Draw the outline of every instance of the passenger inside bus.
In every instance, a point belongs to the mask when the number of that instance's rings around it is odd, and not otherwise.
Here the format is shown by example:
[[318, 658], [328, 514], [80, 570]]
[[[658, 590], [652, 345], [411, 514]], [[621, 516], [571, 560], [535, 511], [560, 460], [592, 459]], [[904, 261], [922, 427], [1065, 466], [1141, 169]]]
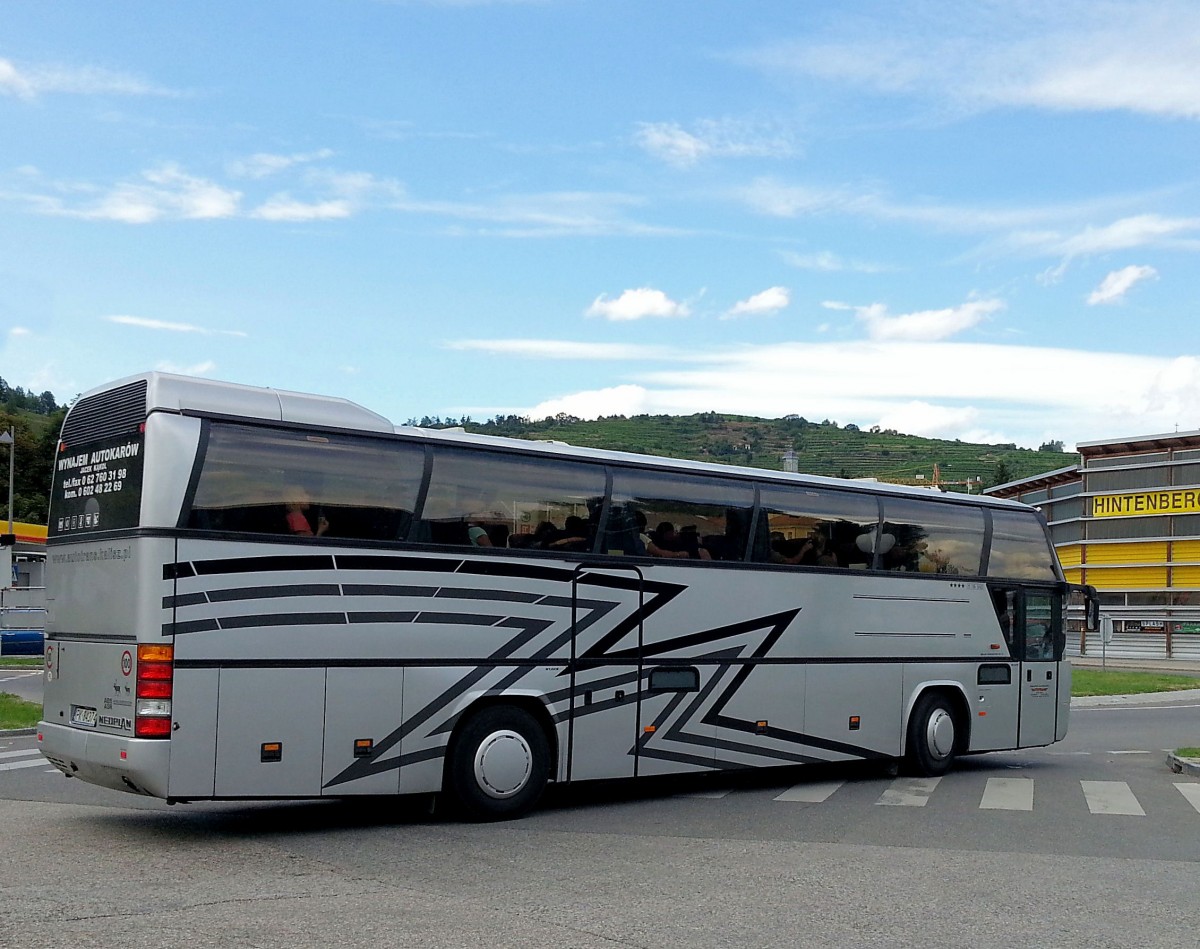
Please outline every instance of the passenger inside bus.
[[672, 523], [663, 521], [651, 535], [651, 544], [647, 546], [647, 552], [655, 556], [680, 559], [684, 558], [710, 560], [712, 555], [699, 543], [698, 532], [694, 526], [686, 527], [681, 531], [676, 531]]
[[309, 520], [309, 511], [311, 503], [308, 493], [302, 488], [296, 487], [290, 490], [290, 497], [285, 506], [285, 522], [289, 532], [297, 536], [322, 536], [329, 528], [329, 521], [322, 515], [317, 518], [315, 532]]
[[591, 546], [588, 525], [580, 516], [570, 515], [565, 520], [565, 527], [561, 530], [554, 528], [553, 533], [547, 533], [542, 542], [543, 547], [550, 550], [584, 552], [590, 550]]
[[483, 527], [476, 524], [470, 524], [467, 528], [467, 537], [470, 544], [479, 547], [491, 547], [493, 544], [487, 530]]

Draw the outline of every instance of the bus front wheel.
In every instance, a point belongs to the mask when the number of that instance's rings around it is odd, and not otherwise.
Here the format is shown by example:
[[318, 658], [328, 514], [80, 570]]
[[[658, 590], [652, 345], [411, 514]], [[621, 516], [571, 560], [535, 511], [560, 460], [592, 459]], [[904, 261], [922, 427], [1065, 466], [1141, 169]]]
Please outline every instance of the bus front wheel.
[[962, 739], [961, 728], [958, 716], [950, 700], [944, 695], [937, 692], [927, 692], [920, 697], [913, 710], [909, 725], [906, 761], [910, 772], [923, 776], [941, 776], [949, 770]]
[[530, 713], [518, 706], [490, 706], [472, 715], [455, 737], [449, 755], [447, 788], [459, 810], [471, 820], [493, 820], [514, 818], [528, 811], [539, 799], [548, 781], [549, 769], [549, 744], [543, 729]]

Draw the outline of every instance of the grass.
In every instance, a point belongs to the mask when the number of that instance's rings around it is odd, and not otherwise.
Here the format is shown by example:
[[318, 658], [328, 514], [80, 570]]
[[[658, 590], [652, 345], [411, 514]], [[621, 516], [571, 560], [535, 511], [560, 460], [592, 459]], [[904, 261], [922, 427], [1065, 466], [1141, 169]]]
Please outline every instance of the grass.
[[41, 716], [42, 708], [40, 704], [23, 700], [9, 693], [0, 693], [0, 729], [13, 729], [35, 727]]
[[1152, 672], [1120, 670], [1104, 670], [1073, 668], [1072, 673], [1072, 696], [1102, 696], [1156, 692], [1163, 692], [1200, 687], [1200, 679], [1190, 676], [1163, 674]]
[[13, 667], [41, 667], [43, 663], [43, 656], [0, 656], [0, 668]]
[[1200, 759], [1200, 747], [1186, 747], [1178, 749], [1175, 753], [1178, 757], [1192, 758], [1196, 758]]

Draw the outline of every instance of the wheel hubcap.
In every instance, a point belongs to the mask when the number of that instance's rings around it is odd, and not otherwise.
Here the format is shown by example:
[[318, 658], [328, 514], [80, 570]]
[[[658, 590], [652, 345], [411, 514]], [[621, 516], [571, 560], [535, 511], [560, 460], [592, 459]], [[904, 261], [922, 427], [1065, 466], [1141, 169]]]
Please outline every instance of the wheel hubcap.
[[519, 793], [528, 781], [532, 769], [533, 759], [532, 750], [523, 736], [513, 730], [501, 730], [488, 735], [480, 744], [474, 756], [474, 773], [480, 789], [489, 796], [496, 799], [505, 799]]
[[933, 711], [928, 720], [926, 731], [927, 746], [931, 755], [940, 760], [948, 758], [954, 750], [955, 730], [953, 716], [945, 708], [938, 708]]

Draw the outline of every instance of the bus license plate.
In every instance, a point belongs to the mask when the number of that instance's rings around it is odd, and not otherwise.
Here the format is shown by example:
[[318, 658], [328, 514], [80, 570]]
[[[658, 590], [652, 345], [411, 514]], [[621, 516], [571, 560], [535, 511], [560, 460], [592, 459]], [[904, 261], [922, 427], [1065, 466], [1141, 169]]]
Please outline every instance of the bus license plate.
[[72, 705], [71, 714], [71, 724], [89, 727], [96, 727], [97, 721], [97, 711], [95, 708]]

